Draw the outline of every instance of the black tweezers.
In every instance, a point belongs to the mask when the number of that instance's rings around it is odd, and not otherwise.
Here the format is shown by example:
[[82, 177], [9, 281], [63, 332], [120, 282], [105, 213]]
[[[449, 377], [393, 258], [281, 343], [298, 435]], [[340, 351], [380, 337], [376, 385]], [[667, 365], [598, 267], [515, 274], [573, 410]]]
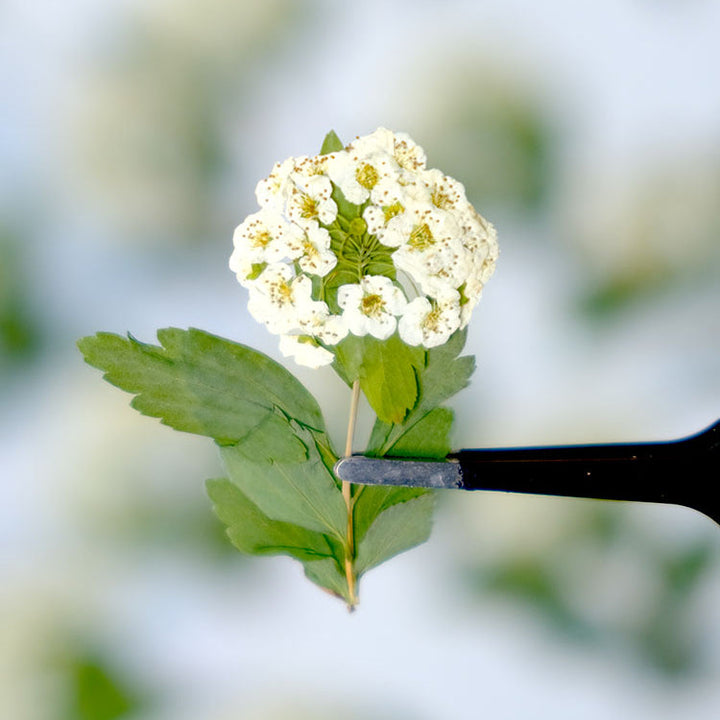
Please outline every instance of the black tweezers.
[[653, 443], [581, 445], [573, 446], [459, 450], [440, 462], [417, 459], [353, 457], [341, 459], [335, 466], [340, 479], [355, 483], [497, 491], [583, 498], [675, 504], [686, 506], [702, 512], [720, 525], [720, 421], [702, 432], [679, 440]]

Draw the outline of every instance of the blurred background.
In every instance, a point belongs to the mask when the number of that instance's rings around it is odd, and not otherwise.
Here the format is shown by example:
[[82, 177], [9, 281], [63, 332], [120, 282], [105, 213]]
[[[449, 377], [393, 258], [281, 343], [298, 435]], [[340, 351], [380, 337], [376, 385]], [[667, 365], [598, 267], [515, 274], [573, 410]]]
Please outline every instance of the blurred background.
[[[316, 152], [330, 127], [346, 141], [382, 125], [407, 132], [426, 149], [430, 164], [465, 182], [470, 200], [500, 231], [501, 261], [471, 324], [469, 348], [479, 363], [472, 385], [455, 399], [457, 447], [670, 439], [698, 431], [720, 417], [720, 3], [710, 0], [609, 0], [604, 3], [432, 0], [350, 2], [275, 0], [67, 0], [61, 3], [5, 0], [0, 9], [0, 715], [15, 720], [242, 720], [310, 719], [568, 718], [715, 719], [720, 707], [720, 527], [688, 509], [486, 494], [443, 495], [431, 542], [371, 572], [363, 583], [361, 608], [353, 615], [309, 584], [291, 559], [247, 559], [226, 543], [204, 492], [204, 480], [222, 473], [212, 442], [174, 432], [128, 409], [128, 398], [83, 364], [74, 340], [103, 328], [152, 341], [158, 326], [197, 326], [279, 356], [275, 339], [248, 318], [245, 293], [227, 268], [233, 228], [256, 207], [252, 189], [278, 159]], [[346, 415], [347, 391], [329, 372], [292, 368], [319, 397], [331, 422]]]

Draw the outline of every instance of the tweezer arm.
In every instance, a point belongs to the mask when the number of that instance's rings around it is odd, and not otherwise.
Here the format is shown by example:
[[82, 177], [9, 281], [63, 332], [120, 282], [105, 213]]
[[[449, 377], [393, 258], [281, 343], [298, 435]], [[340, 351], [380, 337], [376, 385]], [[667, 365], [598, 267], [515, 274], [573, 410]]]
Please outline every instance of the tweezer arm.
[[702, 512], [720, 524], [720, 495], [717, 484], [720, 479], [720, 421], [706, 430], [686, 439], [660, 443], [597, 445], [527, 448], [462, 450], [448, 456], [445, 461], [401, 458], [352, 456], [340, 459], [335, 466], [336, 476], [350, 483], [393, 485], [445, 489], [485, 490], [599, 499], [663, 503], [683, 505]]
[[565, 447], [476, 450], [462, 450], [448, 457], [458, 462], [461, 486], [466, 489], [478, 489], [587, 498], [679, 504], [699, 510], [720, 524], [720, 505], [716, 499], [720, 474], [720, 422], [705, 431], [687, 439], [661, 443], [571, 446]]

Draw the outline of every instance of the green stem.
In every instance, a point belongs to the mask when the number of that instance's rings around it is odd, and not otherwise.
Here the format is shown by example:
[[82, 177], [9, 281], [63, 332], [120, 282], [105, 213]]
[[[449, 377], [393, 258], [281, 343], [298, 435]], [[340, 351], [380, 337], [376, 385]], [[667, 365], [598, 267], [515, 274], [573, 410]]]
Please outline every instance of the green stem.
[[[348, 610], [353, 611], [357, 603], [356, 577], [354, 567], [355, 546], [354, 537], [354, 526], [353, 513], [354, 501], [352, 493], [352, 484], [342, 481], [342, 493], [347, 509], [347, 527], [345, 553], [345, 571], [348, 588]], [[356, 379], [353, 384], [344, 457], [352, 456], [352, 446], [358, 408], [360, 389], [359, 379]]]

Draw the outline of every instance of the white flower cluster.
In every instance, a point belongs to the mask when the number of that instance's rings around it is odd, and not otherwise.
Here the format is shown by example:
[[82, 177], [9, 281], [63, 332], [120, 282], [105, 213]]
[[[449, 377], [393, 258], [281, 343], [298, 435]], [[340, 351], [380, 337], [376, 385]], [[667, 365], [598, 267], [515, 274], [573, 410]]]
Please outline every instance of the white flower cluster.
[[444, 343], [457, 330], [465, 326], [485, 284], [494, 271], [498, 250], [495, 229], [468, 203], [463, 185], [435, 169], [426, 169], [425, 152], [406, 135], [381, 128], [336, 152], [312, 157], [291, 158], [276, 164], [269, 176], [257, 183], [256, 196], [261, 208], [236, 228], [230, 266], [249, 293], [249, 312], [280, 337], [280, 350], [301, 364], [316, 367], [333, 362], [334, 355], [330, 348], [350, 333], [385, 339], [397, 331], [404, 342], [430, 348]]

